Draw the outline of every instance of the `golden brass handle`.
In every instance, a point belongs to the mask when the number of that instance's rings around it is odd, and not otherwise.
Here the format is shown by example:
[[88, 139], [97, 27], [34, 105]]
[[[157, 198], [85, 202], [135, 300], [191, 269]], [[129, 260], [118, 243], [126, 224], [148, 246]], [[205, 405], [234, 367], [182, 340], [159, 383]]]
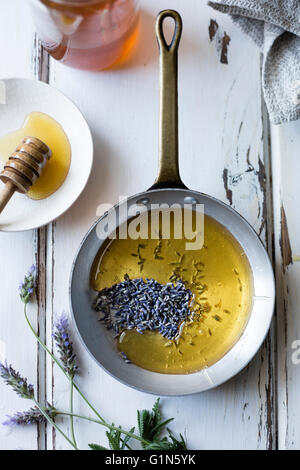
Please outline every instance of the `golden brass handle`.
[[[158, 176], [154, 184], [150, 189], [168, 188], [186, 188], [180, 179], [178, 160], [178, 49], [182, 31], [182, 22], [180, 14], [173, 10], [164, 10], [157, 15], [156, 26], [156, 35], [160, 50], [160, 131], [159, 154], [159, 171]], [[173, 18], [175, 25], [174, 33], [170, 44], [167, 44], [163, 30], [163, 23], [166, 18]]]

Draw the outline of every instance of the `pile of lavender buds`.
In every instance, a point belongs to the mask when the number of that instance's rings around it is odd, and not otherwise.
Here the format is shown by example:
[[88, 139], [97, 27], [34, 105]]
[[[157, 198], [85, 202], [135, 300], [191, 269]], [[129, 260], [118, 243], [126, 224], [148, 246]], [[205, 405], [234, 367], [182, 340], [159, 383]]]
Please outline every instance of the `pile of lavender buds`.
[[190, 309], [192, 303], [193, 295], [191, 291], [185, 287], [184, 283], [180, 279], [175, 283], [161, 284], [153, 279], [145, 279], [140, 278], [131, 280], [127, 275], [124, 281], [102, 290], [98, 294], [94, 304], [94, 309], [103, 315], [99, 319], [108, 329], [112, 329], [117, 337], [122, 331], [135, 329], [140, 335], [146, 330], [159, 331], [163, 336], [169, 340], [177, 339], [180, 335], [181, 326], [185, 320], [192, 316], [192, 312]]

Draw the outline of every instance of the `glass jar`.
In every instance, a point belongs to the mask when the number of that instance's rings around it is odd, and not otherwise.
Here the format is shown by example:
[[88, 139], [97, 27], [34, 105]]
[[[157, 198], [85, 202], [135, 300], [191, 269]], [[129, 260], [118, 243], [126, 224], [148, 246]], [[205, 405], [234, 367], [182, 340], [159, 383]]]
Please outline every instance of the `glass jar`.
[[137, 34], [139, 12], [138, 7], [138, 0], [31, 0], [34, 16], [34, 21], [43, 46], [54, 58], [71, 67], [88, 70], [99, 70], [108, 68], [126, 55], [135, 41]]

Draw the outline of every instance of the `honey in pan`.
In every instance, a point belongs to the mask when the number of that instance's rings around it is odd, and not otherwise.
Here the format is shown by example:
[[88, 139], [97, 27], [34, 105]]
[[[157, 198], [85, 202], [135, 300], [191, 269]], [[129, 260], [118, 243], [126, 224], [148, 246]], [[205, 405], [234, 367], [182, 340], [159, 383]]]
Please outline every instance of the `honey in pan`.
[[60, 124], [49, 115], [39, 112], [32, 112], [26, 118], [22, 127], [16, 131], [10, 133], [0, 139], [0, 161], [5, 163], [14, 150], [20, 143], [24, 137], [29, 136], [36, 137], [45, 142], [52, 151], [52, 156], [43, 170], [41, 175], [29, 190], [27, 194], [30, 198], [37, 200], [43, 199], [49, 196], [59, 189], [64, 182], [69, 171], [71, 159], [71, 148], [68, 138]]
[[[252, 276], [250, 266], [243, 249], [226, 228], [209, 216], [204, 215], [204, 246], [198, 250], [186, 250], [186, 239], [175, 239], [172, 235], [174, 221], [171, 220], [171, 239], [117, 239], [110, 241], [105, 250], [99, 253], [92, 270], [92, 285], [95, 290], [100, 290], [123, 280], [126, 273], [131, 278], [153, 278], [162, 283], [170, 282], [176, 276], [184, 281], [195, 297], [194, 309], [196, 313], [192, 322], [185, 325], [178, 341], [168, 341], [158, 332], [145, 331], [142, 335], [133, 330], [124, 331], [118, 338], [118, 348], [134, 363], [143, 368], [160, 373], [179, 374], [196, 372], [215, 363], [227, 353], [241, 336], [247, 322], [252, 303]], [[143, 264], [142, 271], [135, 253], [142, 253]], [[160, 257], [156, 257], [158, 246]], [[149, 226], [151, 221], [149, 216]]]

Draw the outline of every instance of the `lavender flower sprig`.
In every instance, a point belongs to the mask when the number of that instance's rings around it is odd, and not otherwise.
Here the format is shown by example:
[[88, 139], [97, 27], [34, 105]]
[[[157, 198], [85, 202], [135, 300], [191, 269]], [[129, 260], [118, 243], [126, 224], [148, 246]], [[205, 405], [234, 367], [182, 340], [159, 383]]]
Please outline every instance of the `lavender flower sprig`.
[[69, 325], [69, 321], [66, 315], [64, 313], [59, 317], [58, 317], [55, 323], [55, 330], [53, 335], [60, 357], [61, 361], [66, 373], [73, 379], [79, 368], [78, 369], [76, 354], [74, 353], [73, 344], [70, 338]]
[[22, 377], [19, 372], [15, 371], [11, 365], [9, 365], [5, 362], [4, 364], [0, 362], [0, 375], [4, 380], [7, 385], [11, 386], [16, 393], [21, 397], [27, 399], [34, 399], [34, 389], [33, 385], [29, 384], [26, 378]]
[[23, 281], [20, 282], [19, 289], [19, 294], [22, 301], [25, 304], [29, 303], [33, 294], [36, 285], [35, 278], [35, 273], [36, 269], [35, 265], [32, 265], [29, 270]]
[[[35, 266], [32, 266], [19, 287], [20, 297], [24, 305], [24, 315], [29, 327], [39, 344], [49, 355], [62, 371], [71, 383], [70, 392], [70, 412], [59, 411], [49, 404], [43, 406], [35, 399], [33, 386], [9, 365], [0, 363], [0, 375], [8, 385], [12, 387], [17, 394], [24, 398], [33, 400], [35, 406], [26, 412], [19, 412], [7, 417], [7, 419], [3, 424], [7, 426], [36, 424], [44, 422], [48, 422], [55, 430], [59, 432], [74, 449], [78, 450], [74, 434], [73, 418], [78, 418], [104, 426], [109, 430], [107, 434], [111, 448], [117, 450], [131, 449], [128, 444], [128, 439], [134, 439], [140, 442], [144, 449], [160, 449], [164, 450], [177, 449], [185, 449], [185, 443], [182, 437], [180, 442], [176, 440], [168, 429], [170, 440], [166, 438], [149, 440], [141, 430], [154, 431], [145, 426], [144, 420], [149, 424], [149, 417], [155, 424], [155, 430], [161, 434], [163, 428], [169, 420], [157, 424], [157, 418], [160, 422], [160, 413], [157, 401], [152, 410], [156, 417], [152, 419], [148, 411], [139, 412], [140, 416], [139, 424], [140, 435], [134, 434], [134, 427], [129, 432], [106, 422], [92, 405], [73, 380], [74, 376], [78, 370], [76, 358], [70, 338], [68, 318], [64, 315], [56, 320], [54, 338], [60, 354], [60, 362], [41, 339], [33, 327], [27, 315], [27, 305], [31, 299], [35, 286]], [[73, 414], [73, 392], [74, 388], [99, 419]], [[55, 422], [55, 416], [69, 416], [71, 423], [71, 438], [69, 438]], [[105, 448], [91, 443], [90, 448], [94, 450], [101, 450]]]
[[[38, 403], [35, 398], [33, 385], [29, 384], [28, 383], [27, 379], [22, 377], [19, 372], [15, 371], [11, 365], [9, 365], [5, 362], [4, 364], [0, 363], [0, 375], [4, 380], [7, 385], [11, 386], [18, 395], [23, 398], [32, 400], [35, 403], [37, 410], [33, 409], [28, 412], [28, 414], [24, 413], [18, 413], [7, 420], [4, 424], [8, 425], [19, 424], [28, 424], [36, 419], [42, 419], [41, 416], [56, 429], [69, 443], [72, 446], [77, 450], [77, 446], [75, 442], [70, 440], [66, 434], [56, 425], [52, 418], [51, 414], [55, 414], [55, 409], [51, 407], [45, 408]], [[40, 416], [36, 414], [39, 409]], [[34, 421], [36, 422], [41, 422], [41, 421]]]
[[[18, 412], [11, 416], [7, 416], [7, 420], [2, 423], [5, 426], [9, 426], [11, 427], [21, 425], [29, 425], [42, 423], [46, 423], [47, 421], [45, 417], [42, 413], [39, 408], [35, 406], [24, 412]], [[57, 415], [58, 413], [55, 408], [48, 404], [44, 409], [45, 413], [49, 416], [49, 418], [53, 420]]]
[[[55, 340], [56, 345], [59, 352], [61, 362], [66, 373], [69, 377], [71, 381], [70, 394], [70, 414], [73, 415], [73, 391], [74, 385], [73, 380], [75, 375], [78, 371], [77, 359], [73, 349], [73, 344], [70, 338], [69, 325], [68, 317], [64, 314], [57, 318], [55, 325], [55, 330], [53, 336]], [[70, 422], [71, 434], [73, 441], [76, 446], [76, 442], [74, 430], [74, 421], [73, 416], [70, 416]]]

